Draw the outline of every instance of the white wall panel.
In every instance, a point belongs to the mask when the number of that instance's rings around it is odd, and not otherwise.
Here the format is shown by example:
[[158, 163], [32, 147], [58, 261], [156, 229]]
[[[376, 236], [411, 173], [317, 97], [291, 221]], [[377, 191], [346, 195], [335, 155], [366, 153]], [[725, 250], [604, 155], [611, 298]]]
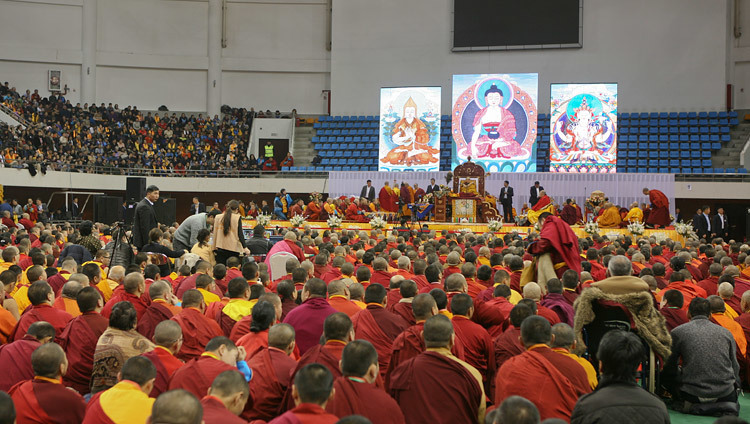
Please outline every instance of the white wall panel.
[[166, 105], [170, 110], [191, 111], [205, 111], [206, 103], [206, 71], [173, 70], [167, 69], [117, 68], [100, 66], [97, 70], [97, 84], [96, 89], [97, 103], [117, 103], [121, 106], [134, 105], [141, 109], [155, 110], [162, 105]]
[[80, 6], [65, 4], [56, 4], [0, 0], [0, 46], [13, 46], [33, 49], [37, 48], [52, 49], [81, 49], [81, 29], [82, 19]]
[[259, 72], [229, 72], [225, 71], [222, 75], [222, 102], [233, 106], [268, 110], [290, 111], [295, 107], [300, 113], [318, 114], [326, 112], [326, 104], [321, 94], [326, 87], [327, 81], [327, 75], [322, 73], [281, 73]]

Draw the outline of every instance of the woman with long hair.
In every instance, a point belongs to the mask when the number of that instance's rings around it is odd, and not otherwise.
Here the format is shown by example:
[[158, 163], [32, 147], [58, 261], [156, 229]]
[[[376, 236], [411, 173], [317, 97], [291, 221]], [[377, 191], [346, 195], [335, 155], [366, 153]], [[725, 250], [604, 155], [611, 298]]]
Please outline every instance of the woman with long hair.
[[231, 257], [240, 257], [242, 253], [249, 254], [249, 250], [245, 246], [245, 242], [241, 222], [241, 216], [239, 212], [239, 202], [236, 200], [231, 200], [227, 205], [223, 214], [217, 216], [214, 223], [214, 234], [212, 247], [215, 249], [216, 264], [220, 263], [226, 265], [226, 261]]
[[197, 240], [196, 244], [192, 248], [190, 252], [198, 255], [202, 259], [208, 262], [213, 266], [217, 265], [214, 253], [212, 248], [210, 245], [211, 232], [207, 229], [200, 229], [197, 235]]

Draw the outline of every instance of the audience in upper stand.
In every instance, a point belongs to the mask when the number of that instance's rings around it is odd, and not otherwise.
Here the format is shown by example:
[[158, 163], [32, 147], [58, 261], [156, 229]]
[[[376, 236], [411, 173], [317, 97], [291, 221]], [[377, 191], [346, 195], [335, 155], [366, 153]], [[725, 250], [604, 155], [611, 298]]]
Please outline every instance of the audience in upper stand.
[[[261, 163], [252, 156], [248, 158], [246, 154], [251, 126], [255, 113], [254, 109], [222, 107], [222, 116], [187, 115], [166, 112], [144, 113], [131, 106], [121, 108], [116, 104], [73, 104], [60, 93], [42, 99], [38, 94], [21, 95], [6, 83], [0, 86], [0, 101], [20, 118], [32, 124], [25, 128], [0, 124], [0, 165], [22, 168], [39, 164], [43, 172], [47, 170], [125, 174], [132, 168], [155, 175], [183, 175], [188, 171], [203, 171], [216, 175], [226, 175], [238, 171], [261, 170]], [[269, 111], [261, 117], [283, 117], [280, 112], [273, 113]]]

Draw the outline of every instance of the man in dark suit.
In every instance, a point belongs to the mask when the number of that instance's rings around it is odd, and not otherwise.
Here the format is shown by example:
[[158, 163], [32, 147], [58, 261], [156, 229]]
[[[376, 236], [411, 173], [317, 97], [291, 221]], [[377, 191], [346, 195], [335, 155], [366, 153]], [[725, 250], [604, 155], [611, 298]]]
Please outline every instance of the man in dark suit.
[[509, 181], [504, 181], [504, 185], [501, 189], [499, 198], [502, 205], [503, 206], [504, 222], [508, 223], [512, 222], [513, 218], [512, 209], [512, 201], [514, 194], [513, 188], [509, 186]]
[[365, 187], [364, 185], [361, 191], [360, 198], [366, 198], [369, 202], [373, 202], [375, 198], [375, 190], [373, 186], [372, 187], [372, 182], [371, 180], [367, 180]]
[[724, 212], [723, 208], [719, 207], [717, 210], [717, 214], [712, 218], [711, 227], [712, 225], [712, 237], [719, 237], [724, 238], [725, 242], [728, 238], [728, 220]]
[[698, 209], [695, 216], [693, 218], [693, 226], [697, 235], [702, 238], [707, 237], [712, 233], [711, 222], [709, 215], [710, 211], [710, 207], [708, 205], [704, 205], [703, 208]]
[[529, 206], [532, 207], [537, 203], [540, 197], [540, 193], [545, 189], [540, 185], [539, 181], [535, 181], [533, 186], [530, 189], [530, 191]]
[[429, 194], [436, 191], [439, 191], [440, 189], [439, 185], [436, 184], [434, 179], [433, 177], [430, 181], [430, 183], [427, 187], [426, 190], [426, 194]]
[[133, 245], [139, 249], [149, 243], [149, 235], [150, 230], [157, 227], [158, 223], [156, 219], [154, 208], [154, 204], [159, 198], [159, 188], [154, 185], [149, 185], [146, 190], [146, 196], [137, 205], [134, 214], [133, 228], [132, 232], [133, 236]]
[[189, 215], [196, 215], [200, 213], [206, 212], [206, 208], [204, 203], [199, 202], [199, 198], [197, 197], [193, 197], [193, 202], [191, 205]]
[[76, 196], [72, 201], [70, 210], [71, 214], [71, 219], [78, 219], [80, 215], [80, 208], [79, 203], [78, 205], [79, 200]]

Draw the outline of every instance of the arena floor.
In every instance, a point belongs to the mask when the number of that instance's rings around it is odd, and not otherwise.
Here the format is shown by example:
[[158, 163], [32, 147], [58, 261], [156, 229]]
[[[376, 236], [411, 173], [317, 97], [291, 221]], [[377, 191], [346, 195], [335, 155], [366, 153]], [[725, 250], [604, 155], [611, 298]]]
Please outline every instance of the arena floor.
[[[671, 419], [671, 423], [676, 424], [711, 424], [718, 418], [714, 417], [707, 417], [683, 414], [669, 409], [669, 414]], [[744, 393], [739, 397], [740, 409], [740, 417], [746, 420], [750, 420], [750, 393]]]

